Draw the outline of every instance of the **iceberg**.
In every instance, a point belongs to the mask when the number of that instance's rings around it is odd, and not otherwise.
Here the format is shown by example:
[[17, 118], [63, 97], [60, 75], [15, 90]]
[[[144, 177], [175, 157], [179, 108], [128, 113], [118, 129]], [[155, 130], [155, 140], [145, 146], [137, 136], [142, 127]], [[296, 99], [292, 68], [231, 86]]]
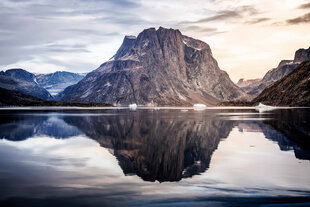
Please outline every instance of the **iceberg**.
[[263, 103], [259, 103], [259, 105], [255, 107], [255, 110], [259, 111], [261, 113], [262, 112], [274, 110], [276, 107], [271, 106], [262, 104]]
[[203, 110], [207, 108], [208, 107], [204, 104], [194, 104], [193, 106], [194, 110]]
[[137, 108], [137, 104], [129, 104], [129, 107], [128, 105], [129, 109], [134, 110], [138, 109]]

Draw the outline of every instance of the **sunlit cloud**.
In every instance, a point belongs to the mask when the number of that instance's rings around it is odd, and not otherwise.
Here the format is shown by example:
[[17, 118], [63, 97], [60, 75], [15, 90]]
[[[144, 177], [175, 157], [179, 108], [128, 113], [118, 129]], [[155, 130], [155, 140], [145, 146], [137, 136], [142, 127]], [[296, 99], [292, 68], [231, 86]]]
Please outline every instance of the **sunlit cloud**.
[[291, 19], [288, 19], [287, 22], [289, 24], [294, 24], [309, 23], [310, 21], [310, 13], [306, 13], [308, 14], [305, 14], [299, 17]]
[[265, 18], [267, 17], [263, 18], [265, 17], [261, 18], [255, 18], [248, 21], [246, 21], [246, 23], [251, 24], [256, 24], [268, 21], [271, 19], [269, 18]]
[[310, 9], [310, 3], [306, 3], [301, 5], [297, 8], [304, 9]]

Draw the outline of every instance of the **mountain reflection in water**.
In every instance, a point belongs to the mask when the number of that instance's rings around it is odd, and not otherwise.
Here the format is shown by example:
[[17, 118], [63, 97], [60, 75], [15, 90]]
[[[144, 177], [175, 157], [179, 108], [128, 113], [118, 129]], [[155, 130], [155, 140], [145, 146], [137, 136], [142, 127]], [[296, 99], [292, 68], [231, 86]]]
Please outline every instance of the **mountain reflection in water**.
[[310, 132], [308, 121], [310, 120], [308, 110], [279, 110], [275, 112], [276, 118], [266, 114], [261, 115], [257, 118], [257, 114], [247, 113], [241, 114], [236, 111], [231, 114], [220, 111], [206, 113], [202, 112], [192, 112], [161, 110], [143, 110], [135, 112], [124, 110], [119, 110], [84, 114], [62, 113], [11, 113], [1, 114], [0, 137], [7, 140], [20, 141], [30, 138], [43, 135], [56, 138], [63, 139], [79, 135], [84, 135], [96, 141], [103, 147], [109, 149], [117, 159], [125, 175], [137, 175], [145, 181], [176, 181], [202, 173], [208, 169], [213, 152], [217, 149], [221, 140], [226, 138], [235, 126], [241, 131], [255, 131], [263, 132], [266, 138], [275, 142], [279, 145], [281, 150], [293, 150], [296, 158], [310, 160], [309, 146]]
[[46, 207], [63, 206], [85, 206], [89, 207], [106, 206], [147, 206], [151, 207], [192, 206], [310, 206], [310, 184], [309, 109], [296, 109], [278, 110], [262, 113], [249, 109], [218, 109], [198, 111], [177, 109], [143, 110], [132, 111], [125, 109], [115, 110], [49, 111], [16, 111], [0, 110], [0, 206], [42, 206]]

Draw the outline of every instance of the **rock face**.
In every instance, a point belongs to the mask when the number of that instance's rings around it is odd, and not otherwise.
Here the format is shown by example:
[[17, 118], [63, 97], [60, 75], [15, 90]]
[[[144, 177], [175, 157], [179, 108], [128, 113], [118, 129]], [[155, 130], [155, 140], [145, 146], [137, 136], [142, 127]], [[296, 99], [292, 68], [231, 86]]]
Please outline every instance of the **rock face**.
[[167, 29], [161, 27], [157, 30], [154, 28], [147, 29], [140, 33], [138, 37], [128, 36], [125, 37], [122, 45], [114, 56], [107, 62], [103, 64], [97, 69], [88, 74], [85, 78], [75, 85], [68, 87], [59, 96], [62, 100], [73, 101], [85, 101], [102, 102], [117, 105], [125, 105], [133, 103], [141, 105], [192, 105], [195, 103], [201, 103], [209, 105], [214, 105], [220, 101], [231, 100], [246, 98], [247, 96], [243, 91], [232, 82], [226, 72], [220, 70], [216, 61], [212, 55], [209, 45], [201, 41], [182, 35], [179, 30]]
[[282, 60], [279, 64], [277, 68], [272, 69], [266, 73], [262, 80], [260, 82], [256, 82], [257, 79], [253, 80], [248, 80], [248, 82], [253, 82], [253, 84], [246, 85], [238, 84], [237, 85], [242, 88], [245, 92], [254, 98], [258, 95], [268, 86], [274, 83], [287, 75], [292, 71], [302, 62], [308, 60], [310, 60], [310, 47], [307, 49], [300, 49], [295, 52], [295, 55], [294, 60]]
[[26, 71], [27, 70], [19, 69], [11, 69], [4, 72], [2, 70], [0, 73], [0, 88], [4, 88], [4, 89], [17, 91], [23, 94], [29, 95], [37, 98], [45, 100], [49, 100], [53, 99], [49, 92], [42, 87], [37, 84], [35, 75]]
[[282, 79], [278, 81], [272, 85], [268, 86], [260, 95], [253, 100], [254, 104], [255, 103], [261, 102], [268, 105], [285, 106], [310, 106], [310, 61], [306, 61], [302, 63], [289, 74]]
[[40, 74], [36, 75], [36, 79], [38, 84], [42, 87], [46, 89], [52, 96], [55, 96], [62, 91], [67, 87], [75, 84], [81, 80], [85, 77], [85, 75], [63, 71], [57, 71], [57, 72], [46, 74]]
[[294, 59], [294, 63], [300, 63], [304, 61], [310, 60], [310, 47], [307, 49], [300, 49], [296, 51]]

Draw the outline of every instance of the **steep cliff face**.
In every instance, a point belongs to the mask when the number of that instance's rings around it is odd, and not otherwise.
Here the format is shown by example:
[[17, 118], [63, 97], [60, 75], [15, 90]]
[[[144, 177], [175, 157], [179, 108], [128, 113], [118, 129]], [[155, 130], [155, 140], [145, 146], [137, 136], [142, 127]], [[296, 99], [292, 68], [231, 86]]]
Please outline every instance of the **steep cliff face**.
[[[282, 60], [277, 67], [268, 71], [260, 82], [253, 84], [245, 86], [246, 85], [236, 84], [240, 87], [248, 94], [254, 98], [260, 94], [266, 87], [272, 84], [281, 79], [287, 75], [295, 69], [301, 62], [305, 61], [310, 60], [310, 47], [307, 49], [300, 49], [295, 52], [294, 60]], [[248, 80], [250, 82], [254, 80]]]
[[209, 45], [201, 41], [182, 35], [179, 30], [167, 29], [161, 27], [157, 30], [154, 28], [147, 29], [140, 33], [138, 37], [126, 36], [121, 47], [111, 59], [89, 74], [81, 81], [75, 85], [67, 88], [59, 97], [64, 100], [87, 101], [103, 102], [118, 105], [126, 105], [132, 103], [136, 103], [142, 105], [191, 105], [195, 103], [203, 103], [209, 105], [214, 105], [220, 101], [246, 98], [246, 94], [232, 82], [226, 72], [220, 70], [216, 61], [212, 55]]
[[280, 106], [282, 105], [287, 106], [310, 106], [310, 61], [306, 61], [302, 63], [289, 74], [282, 79], [278, 81], [272, 85], [268, 86], [260, 95], [253, 100], [254, 103], [262, 102], [264, 104]]
[[310, 47], [307, 49], [300, 49], [296, 51], [294, 59], [294, 63], [300, 63], [304, 61], [310, 60]]

